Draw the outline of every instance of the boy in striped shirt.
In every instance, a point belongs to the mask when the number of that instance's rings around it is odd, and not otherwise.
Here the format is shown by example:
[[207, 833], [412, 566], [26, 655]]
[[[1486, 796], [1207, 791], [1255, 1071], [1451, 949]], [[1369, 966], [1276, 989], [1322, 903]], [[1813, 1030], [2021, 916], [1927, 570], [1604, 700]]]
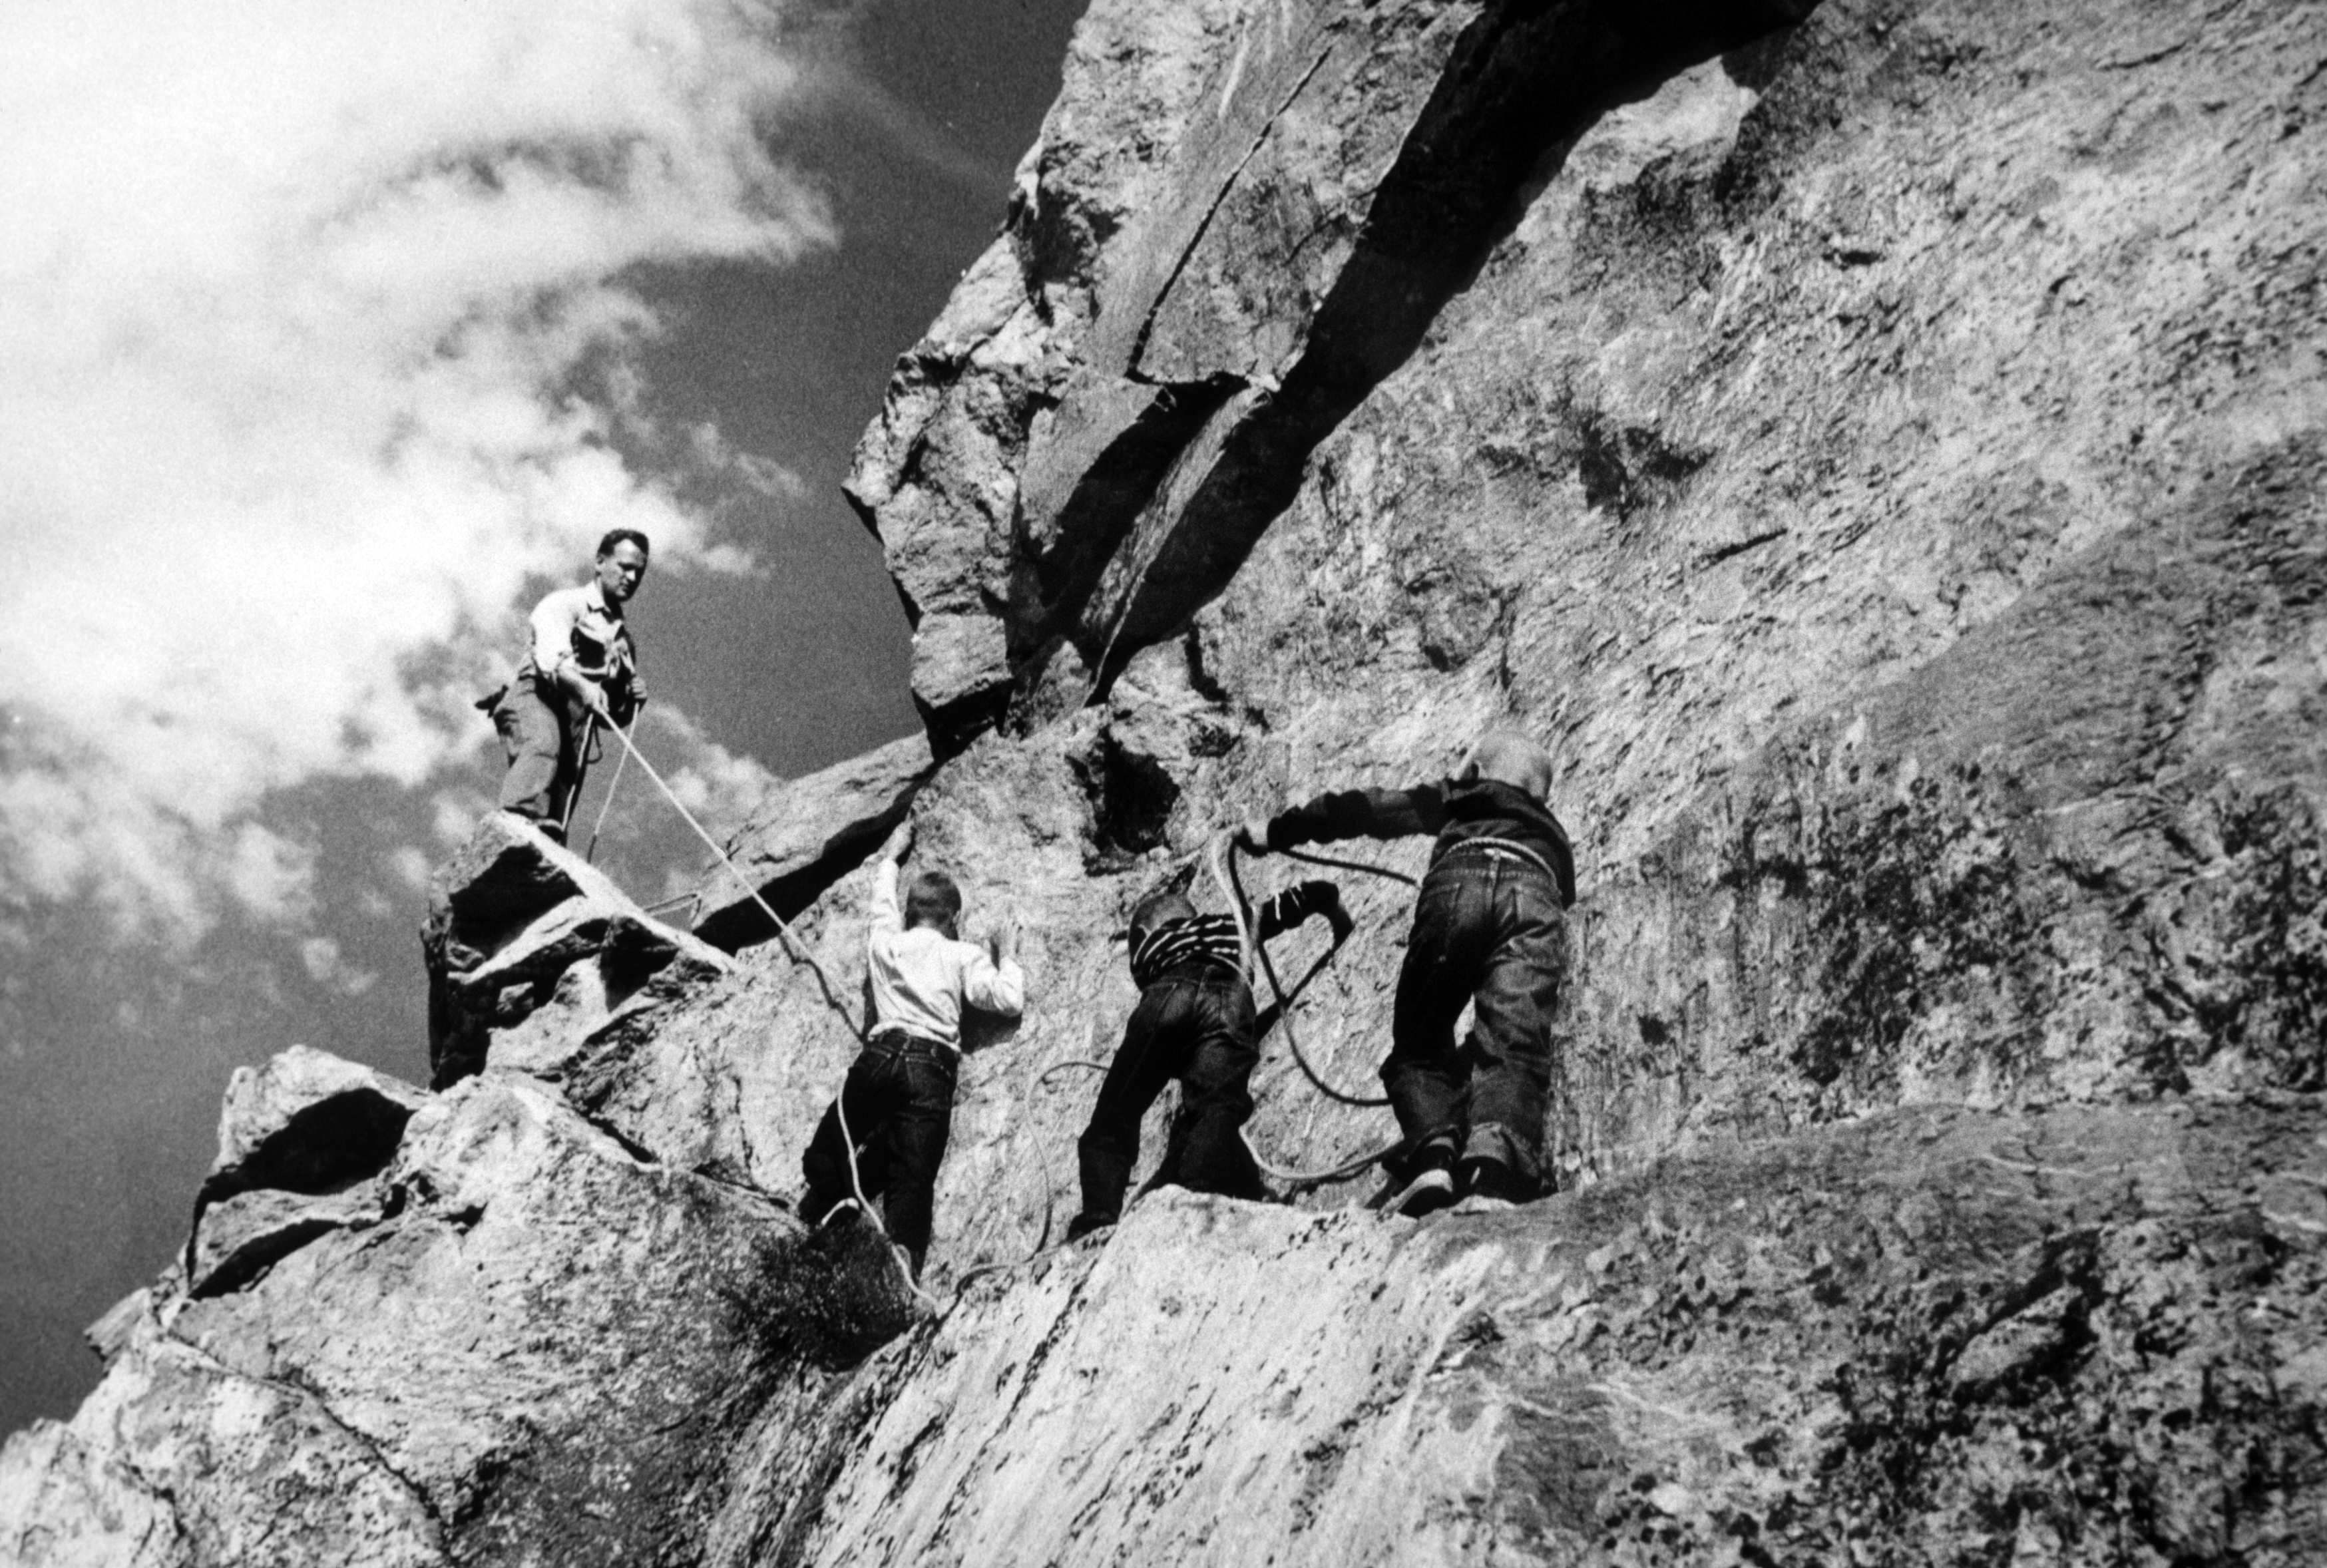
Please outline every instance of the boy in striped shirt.
[[[1255, 1007], [1236, 921], [1228, 914], [1201, 915], [1183, 893], [1164, 891], [1145, 900], [1133, 913], [1129, 958], [1141, 995], [1100, 1089], [1088, 1128], [1078, 1143], [1083, 1210], [1069, 1227], [1070, 1240], [1117, 1222], [1137, 1155], [1142, 1118], [1169, 1081], [1181, 1080], [1183, 1096], [1157, 1180], [1201, 1191], [1248, 1199], [1266, 1197], [1257, 1167], [1239, 1134], [1254, 1107], [1248, 1083], [1257, 1059]], [[1332, 882], [1313, 879], [1265, 902], [1256, 918], [1255, 938], [1264, 941], [1314, 914], [1326, 915], [1340, 939], [1350, 924]]]

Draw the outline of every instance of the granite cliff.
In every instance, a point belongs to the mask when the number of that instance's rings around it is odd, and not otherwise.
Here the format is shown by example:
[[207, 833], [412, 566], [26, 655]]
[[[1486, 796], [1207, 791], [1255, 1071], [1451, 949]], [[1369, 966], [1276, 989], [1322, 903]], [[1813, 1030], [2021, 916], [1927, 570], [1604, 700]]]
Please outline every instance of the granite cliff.
[[[0, 1555], [20, 1563], [2302, 1563], [2327, 1556], [2327, 382], [2319, 326], [2327, 214], [2327, 11], [2297, 0], [1608, 1], [1097, 0], [994, 243], [897, 371], [849, 482], [913, 619], [921, 736], [794, 783], [734, 838], [737, 861], [828, 971], [855, 984], [866, 853], [905, 814], [984, 919], [1025, 923], [1028, 1018], [973, 1034], [939, 1206], [930, 1315], [903, 1295], [877, 1246], [793, 1221], [798, 1153], [854, 1048], [850, 1024], [723, 871], [690, 933], [659, 923], [556, 845], [496, 821], [443, 872], [427, 933], [434, 1094], [300, 1050], [235, 1081], [184, 1256], [91, 1330], [109, 1370], [78, 1417], [17, 1434], [0, 1456]], [[1244, 812], [1329, 787], [1435, 776], [1489, 721], [1521, 723], [1551, 744], [1582, 873], [1552, 1144], [1565, 1190], [1510, 1213], [1382, 1219], [1357, 1181], [1288, 1181], [1276, 1206], [1154, 1191], [1109, 1237], [1058, 1247], [1091, 1078], [1132, 1004], [1122, 930], [1133, 901], [1173, 880], [1211, 900], [1205, 847]], [[1351, 939], [1296, 935], [1278, 952], [1301, 1040], [1329, 1082], [1370, 1088], [1410, 895], [1351, 873]], [[1256, 1082], [1255, 1144], [1280, 1168], [1324, 1171], [1379, 1146], [1388, 1116], [1316, 1094], [1277, 1032]], [[1416, 843], [1364, 852], [1412, 873]]]

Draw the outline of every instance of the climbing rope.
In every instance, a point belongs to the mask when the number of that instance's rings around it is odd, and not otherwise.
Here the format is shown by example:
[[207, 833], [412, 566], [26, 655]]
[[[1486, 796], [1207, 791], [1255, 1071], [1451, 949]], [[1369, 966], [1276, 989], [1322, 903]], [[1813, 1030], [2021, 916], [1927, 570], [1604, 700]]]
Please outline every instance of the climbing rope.
[[[1291, 1020], [1292, 1003], [1332, 955], [1330, 949], [1290, 993], [1284, 987], [1264, 944], [1257, 941], [1246, 915], [1246, 903], [1232, 843], [1224, 834], [1210, 847], [1210, 870], [1229, 903], [1248, 974], [1255, 957], [1268, 980], [1295, 1064], [1320, 1092], [1339, 1102], [1365, 1109], [1388, 1105], [1387, 1097], [1356, 1097], [1330, 1085], [1307, 1059]], [[640, 751], [624, 728], [610, 726], [623, 748], [624, 759], [634, 759], [676, 811], [771, 921], [788, 957], [807, 966], [817, 978], [825, 1003], [863, 1044], [865, 1039], [840, 999], [828, 973]], [[1396, 1151], [1398, 1142], [1336, 1166], [1309, 1172], [1276, 1165], [1260, 1153], [1242, 1128], [1238, 1134], [1259, 1170], [1273, 1179], [1296, 1186], [1324, 1184], [1358, 1175]], [[846, 1084], [834, 1104], [846, 1156], [854, 1199], [861, 1215], [880, 1226], [862, 1185], [855, 1144], [845, 1107]], [[1042, 1236], [1035, 1251], [1015, 1263], [992, 1263], [967, 1272], [956, 1283], [956, 1295], [981, 1275], [1032, 1261], [1048, 1252], [1054, 1190], [1046, 1162], [1042, 1162], [1046, 1209]], [[1364, 873], [1414, 885], [1416, 880], [1382, 866], [1287, 850], [1289, 857], [1315, 864]], [[902, 1247], [890, 1240], [889, 1250], [906, 1289], [937, 1313], [947, 1310], [917, 1281]], [[1039, 1087], [1058, 1072], [1074, 1069], [1105, 1071], [1108, 1063], [1077, 1058], [1051, 1066], [1034, 1079]], [[620, 761], [607, 799], [621, 772]], [[606, 810], [602, 807], [598, 826], [602, 830]]]
[[1418, 887], [1418, 880], [1387, 867], [1369, 863], [1343, 859], [1289, 848], [1273, 852], [1284, 854], [1292, 859], [1321, 866], [1353, 871], [1400, 882], [1406, 885]]
[[[1388, 1105], [1388, 1098], [1368, 1098], [1350, 1095], [1327, 1083], [1307, 1060], [1291, 1021], [1293, 1001], [1322, 967], [1322, 957], [1289, 994], [1282, 985], [1264, 942], [1257, 940], [1248, 923], [1246, 897], [1236, 864], [1236, 848], [1229, 835], [1215, 839], [1210, 858], [1211, 873], [1227, 898], [1248, 963], [1256, 953], [1276, 1001], [1277, 1015], [1297, 1065], [1321, 1092], [1338, 1101], [1364, 1108]], [[1262, 1155], [1244, 1128], [1238, 1127], [1239, 1138], [1264, 1175], [1299, 1187], [1348, 1179], [1366, 1170], [1397, 1149], [1397, 1141], [1345, 1164], [1317, 1171], [1301, 1171], [1276, 1165]]]
[[[580, 797], [579, 771], [569, 789], [557, 828], [557, 840], [562, 845], [568, 839], [572, 819]], [[598, 723], [597, 714], [593, 710], [585, 716], [583, 736], [576, 752], [577, 770], [586, 769], [592, 746], [595, 743]]]
[[[734, 876], [774, 926], [788, 957], [806, 965], [817, 977], [826, 1003], [861, 1043], [868, 1043], [841, 1001], [828, 974], [715, 840], [705, 830], [652, 765], [640, 753], [626, 731], [615, 726], [612, 731], [624, 748], [690, 827]], [[943, 1311], [942, 1306], [919, 1283], [902, 1247], [888, 1238], [862, 1187], [855, 1142], [845, 1107], [846, 1082], [840, 1094], [836, 1096], [835, 1107], [844, 1142], [852, 1188], [859, 1211], [880, 1229], [906, 1288], [935, 1311]]]
[[[1244, 914], [1245, 897], [1235, 860], [1236, 851], [1224, 835], [1214, 845], [1214, 871], [1229, 900], [1248, 955], [1257, 948], [1261, 969], [1268, 980], [1280, 1009], [1280, 1020], [1294, 1060], [1318, 1090], [1333, 1100], [1360, 1108], [1385, 1107], [1391, 1102], [1385, 1097], [1361, 1097], [1343, 1091], [1326, 1081], [1309, 1061], [1292, 1024], [1290, 1003], [1264, 944], [1255, 944], [1249, 936]], [[1224, 860], [1227, 867], [1226, 877], [1220, 878], [1220, 864]]]
[[[627, 763], [630, 754], [627, 750], [618, 756], [616, 768], [608, 784], [584, 856], [585, 862], [593, 862], [594, 850], [602, 834], [620, 782], [623, 768]], [[592, 723], [595, 723], [593, 714]]]

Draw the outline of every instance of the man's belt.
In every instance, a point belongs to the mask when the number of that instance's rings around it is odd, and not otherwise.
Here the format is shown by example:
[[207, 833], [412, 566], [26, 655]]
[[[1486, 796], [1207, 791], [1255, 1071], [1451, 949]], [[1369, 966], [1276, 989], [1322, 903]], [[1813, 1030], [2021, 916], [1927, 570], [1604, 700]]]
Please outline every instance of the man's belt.
[[1448, 856], [1473, 850], [1495, 858], [1503, 858], [1528, 863], [1544, 872], [1557, 885], [1558, 876], [1543, 856], [1525, 845], [1511, 840], [1481, 835], [1461, 839], [1446, 852]]
[[867, 1046], [902, 1050], [917, 1046], [925, 1048], [945, 1060], [950, 1061], [958, 1056], [958, 1046], [913, 1032], [900, 1026], [877, 1026], [866, 1038]]

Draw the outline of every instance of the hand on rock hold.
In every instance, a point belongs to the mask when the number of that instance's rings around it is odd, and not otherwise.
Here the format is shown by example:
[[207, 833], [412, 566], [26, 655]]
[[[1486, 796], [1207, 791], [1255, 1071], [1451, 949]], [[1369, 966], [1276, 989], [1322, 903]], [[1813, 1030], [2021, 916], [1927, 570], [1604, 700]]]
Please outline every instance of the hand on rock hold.
[[1233, 841], [1237, 848], [1253, 855], [1264, 855], [1271, 853], [1268, 842], [1270, 818], [1265, 815], [1256, 814], [1248, 817], [1237, 830]]

